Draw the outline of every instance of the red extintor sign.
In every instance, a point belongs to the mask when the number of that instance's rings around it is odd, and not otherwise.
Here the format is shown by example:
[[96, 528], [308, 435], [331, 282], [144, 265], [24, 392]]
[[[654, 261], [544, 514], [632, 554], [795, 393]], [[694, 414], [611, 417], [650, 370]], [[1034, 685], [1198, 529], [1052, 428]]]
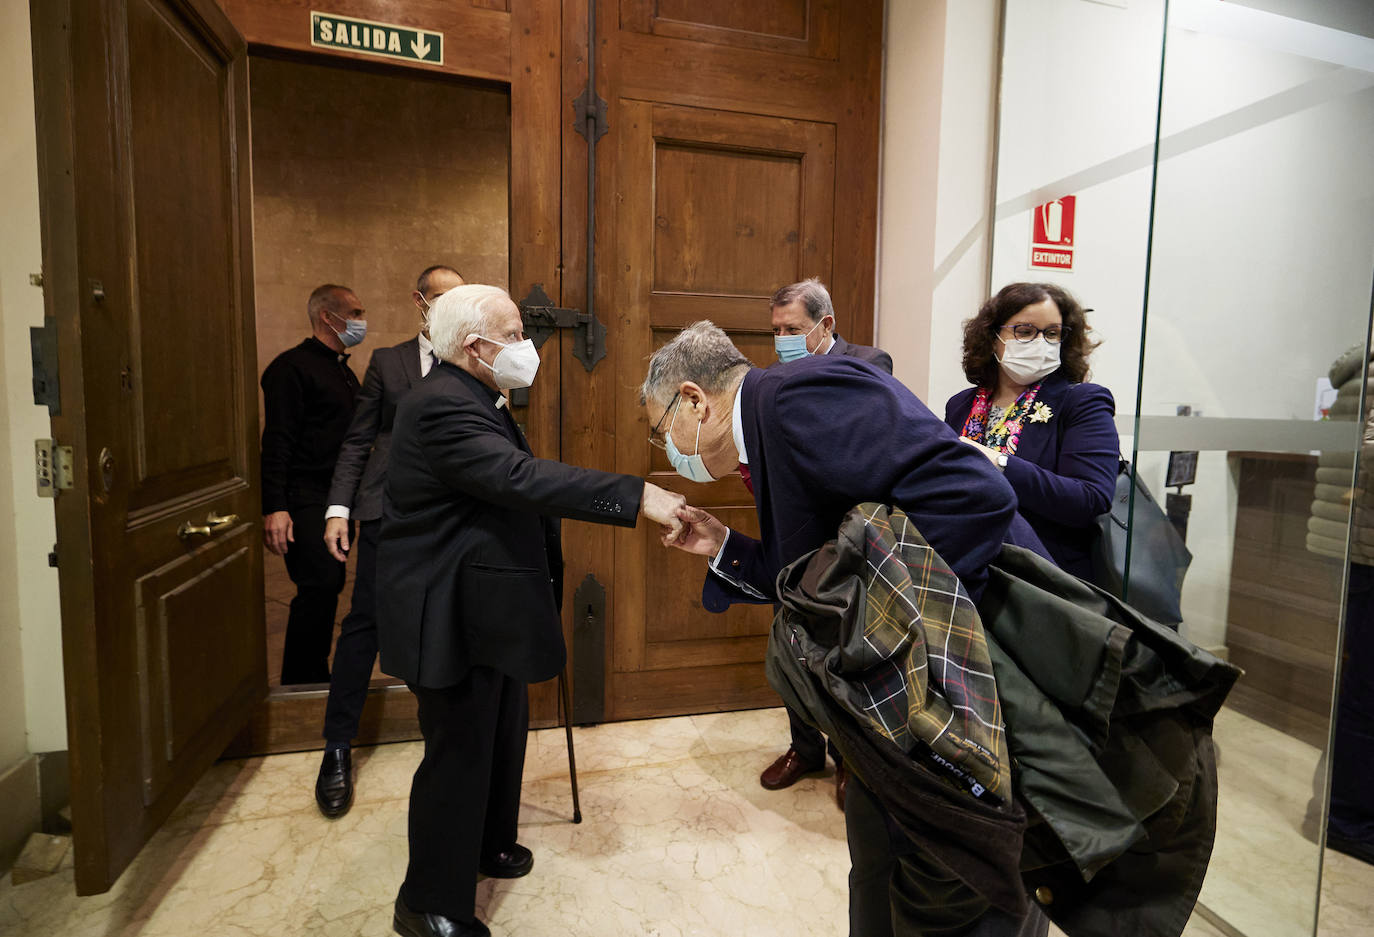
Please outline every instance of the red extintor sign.
[[1069, 195], [1056, 199], [1035, 207], [1032, 212], [1032, 235], [1030, 268], [1071, 270], [1073, 266], [1074, 240], [1074, 227], [1076, 196]]

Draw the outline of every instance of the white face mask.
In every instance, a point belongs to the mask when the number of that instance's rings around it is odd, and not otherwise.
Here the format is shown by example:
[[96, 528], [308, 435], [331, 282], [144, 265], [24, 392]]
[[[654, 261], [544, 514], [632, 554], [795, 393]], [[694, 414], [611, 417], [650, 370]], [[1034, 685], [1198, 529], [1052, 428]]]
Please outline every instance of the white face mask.
[[1020, 385], [1026, 386], [1041, 380], [1060, 367], [1060, 344], [1050, 344], [1041, 334], [1030, 342], [1022, 343], [1014, 339], [1004, 342], [1003, 355], [997, 359], [1006, 375]]
[[498, 388], [504, 391], [529, 387], [533, 382], [540, 363], [539, 353], [532, 341], [528, 339], [510, 344], [479, 336], [492, 344], [501, 346], [502, 350], [495, 357], [492, 364], [488, 364], [479, 357], [479, 361], [493, 372], [493, 376]]

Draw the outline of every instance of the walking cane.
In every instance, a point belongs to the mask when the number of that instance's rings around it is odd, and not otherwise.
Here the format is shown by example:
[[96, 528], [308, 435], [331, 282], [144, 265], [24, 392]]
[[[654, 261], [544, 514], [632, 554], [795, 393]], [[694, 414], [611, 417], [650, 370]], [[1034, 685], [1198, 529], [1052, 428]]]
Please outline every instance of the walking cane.
[[571, 724], [571, 704], [567, 678], [567, 671], [566, 666], [560, 673], [558, 678], [559, 688], [559, 706], [565, 729], [570, 772], [573, 807], [573, 823], [578, 824], [582, 822], [580, 807], [573, 738]]

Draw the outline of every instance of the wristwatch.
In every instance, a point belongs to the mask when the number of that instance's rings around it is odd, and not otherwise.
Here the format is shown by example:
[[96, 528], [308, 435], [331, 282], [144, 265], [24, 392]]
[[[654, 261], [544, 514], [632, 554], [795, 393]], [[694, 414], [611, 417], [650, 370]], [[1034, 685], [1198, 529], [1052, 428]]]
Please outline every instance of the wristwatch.
[[1002, 453], [997, 455], [996, 459], [996, 463], [999, 469], [1000, 470], [1005, 471], [1008, 464], [1009, 455]]

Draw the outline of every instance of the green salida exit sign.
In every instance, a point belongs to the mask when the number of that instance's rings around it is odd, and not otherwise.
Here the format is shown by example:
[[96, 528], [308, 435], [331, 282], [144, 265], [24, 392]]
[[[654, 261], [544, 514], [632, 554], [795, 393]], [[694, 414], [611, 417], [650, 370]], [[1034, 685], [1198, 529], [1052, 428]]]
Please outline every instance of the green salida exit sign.
[[330, 13], [311, 11], [311, 45], [318, 47], [433, 64], [443, 64], [443, 36], [440, 32], [367, 20]]

